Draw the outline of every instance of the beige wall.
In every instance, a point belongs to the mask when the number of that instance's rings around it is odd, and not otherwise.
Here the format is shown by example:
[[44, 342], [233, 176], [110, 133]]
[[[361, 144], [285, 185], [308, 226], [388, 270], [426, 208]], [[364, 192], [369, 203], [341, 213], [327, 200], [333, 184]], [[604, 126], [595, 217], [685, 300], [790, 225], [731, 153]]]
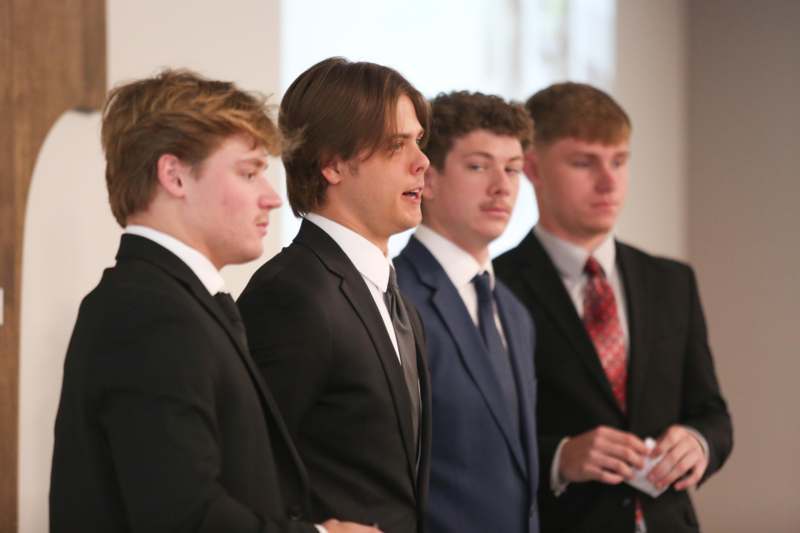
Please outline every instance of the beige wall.
[[689, 254], [697, 270], [716, 356], [718, 373], [727, 394], [734, 421], [734, 453], [725, 469], [697, 494], [707, 532], [727, 533], [762, 531], [790, 533], [800, 532], [800, 458], [799, 384], [800, 368], [800, 252], [798, 234], [800, 227], [800, 165], [800, 2], [785, 0], [754, 2], [747, 0], [708, 0], [690, 3], [688, 14], [689, 58], [689, 215], [688, 222]]
[[617, 68], [614, 95], [630, 115], [633, 125], [631, 151], [629, 196], [619, 223], [618, 234], [624, 239], [653, 253], [686, 259], [687, 208], [686, 141], [686, 3], [682, 0], [618, 0], [617, 41]]

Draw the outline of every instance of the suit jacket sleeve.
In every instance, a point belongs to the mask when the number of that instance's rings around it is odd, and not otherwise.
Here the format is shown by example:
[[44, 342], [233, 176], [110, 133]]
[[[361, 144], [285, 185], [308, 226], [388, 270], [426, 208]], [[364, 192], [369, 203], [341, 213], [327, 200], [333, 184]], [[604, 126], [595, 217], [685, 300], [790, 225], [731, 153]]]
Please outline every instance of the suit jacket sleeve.
[[[196, 331], [195, 325], [179, 313], [154, 313], [153, 306], [137, 309], [142, 297], [136, 295], [128, 305], [120, 305], [126, 312], [151, 313], [153, 319], [138, 328], [123, 327], [107, 336], [108, 344], [92, 362], [97, 371], [89, 373], [97, 377], [92, 389], [99, 422], [105, 431], [119, 482], [126, 514], [129, 518], [131, 531], [152, 533], [161, 531], [300, 532], [315, 533], [313, 525], [262, 517], [231, 497], [218, 481], [221, 468], [220, 450], [216, 436], [219, 426], [215, 408], [215, 360], [203, 332], [188, 336], [186, 331]], [[124, 317], [117, 317], [111, 322], [124, 323]]]
[[690, 314], [689, 323], [690, 329], [686, 345], [687, 354], [683, 387], [682, 423], [692, 427], [702, 434], [708, 442], [709, 448], [708, 466], [703, 481], [720, 468], [732, 450], [732, 426], [726, 403], [721, 394], [707, 338], [707, 330], [695, 276], [689, 267]]

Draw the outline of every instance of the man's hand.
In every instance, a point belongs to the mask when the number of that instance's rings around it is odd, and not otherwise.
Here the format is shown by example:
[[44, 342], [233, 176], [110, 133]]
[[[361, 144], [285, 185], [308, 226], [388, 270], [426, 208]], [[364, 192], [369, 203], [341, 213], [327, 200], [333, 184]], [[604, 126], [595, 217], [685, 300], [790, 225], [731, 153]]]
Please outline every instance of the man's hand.
[[335, 519], [331, 519], [320, 525], [327, 529], [328, 533], [382, 533], [379, 529], [351, 522], [341, 522]]
[[605, 426], [600, 426], [595, 429], [568, 439], [561, 450], [559, 472], [562, 478], [568, 482], [598, 481], [608, 484], [616, 484], [633, 477], [633, 468], [641, 468], [644, 464], [644, 458], [647, 454], [647, 449], [641, 439], [634, 435]]
[[666, 487], [679, 480], [674, 486], [675, 490], [684, 490], [697, 484], [703, 476], [708, 464], [708, 460], [700, 443], [695, 436], [684, 427], [677, 425], [673, 425], [668, 428], [658, 440], [656, 446], [650, 454], [655, 458], [663, 453], [665, 457], [649, 472], [648, 479], [659, 489]]

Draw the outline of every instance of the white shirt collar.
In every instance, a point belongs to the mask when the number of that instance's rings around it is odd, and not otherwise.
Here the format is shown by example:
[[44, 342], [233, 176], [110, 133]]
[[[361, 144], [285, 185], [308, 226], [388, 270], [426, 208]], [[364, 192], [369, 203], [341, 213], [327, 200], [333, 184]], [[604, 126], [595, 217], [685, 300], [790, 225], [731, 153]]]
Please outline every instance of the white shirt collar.
[[380, 248], [358, 233], [332, 220], [316, 213], [307, 213], [304, 218], [318, 226], [329, 235], [344, 252], [362, 276], [366, 278], [382, 292], [386, 292], [388, 285], [391, 264]]
[[205, 255], [181, 241], [167, 234], [149, 227], [140, 225], [128, 225], [123, 233], [135, 235], [146, 238], [162, 246], [171, 252], [184, 262], [198, 278], [212, 296], [224, 289], [225, 281], [217, 269]]
[[485, 271], [489, 273], [491, 286], [493, 289], [495, 281], [491, 260], [482, 265], [470, 254], [457, 245], [429, 227], [423, 224], [416, 229], [414, 235], [431, 253], [443, 268], [453, 284], [458, 288], [470, 284], [475, 276]]
[[583, 275], [583, 270], [589, 256], [592, 255], [602, 267], [607, 278], [611, 277], [615, 271], [616, 267], [615, 259], [616, 251], [613, 234], [609, 233], [602, 242], [591, 254], [582, 248], [557, 237], [537, 224], [533, 229], [533, 231], [547, 252], [562, 277], [571, 280], [579, 280]]

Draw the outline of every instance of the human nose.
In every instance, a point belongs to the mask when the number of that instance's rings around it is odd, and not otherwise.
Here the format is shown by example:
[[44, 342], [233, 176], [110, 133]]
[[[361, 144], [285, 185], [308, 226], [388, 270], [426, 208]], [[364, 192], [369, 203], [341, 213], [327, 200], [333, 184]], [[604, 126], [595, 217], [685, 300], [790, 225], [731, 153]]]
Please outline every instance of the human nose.
[[609, 164], [602, 164], [599, 169], [598, 177], [596, 185], [599, 192], [611, 192], [616, 188], [619, 177], [619, 170], [611, 165]]
[[511, 180], [505, 168], [498, 166], [493, 166], [491, 172], [490, 195], [495, 196], [499, 195], [502, 196], [506, 196], [510, 194], [511, 190]]
[[269, 181], [265, 179], [264, 182], [264, 186], [261, 194], [259, 198], [259, 206], [265, 209], [274, 209], [280, 207], [283, 203], [281, 198], [275, 190]]
[[428, 158], [419, 146], [415, 147], [416, 152], [415, 157], [412, 163], [412, 174], [416, 175], [423, 173], [427, 170], [430, 165], [430, 161]]

